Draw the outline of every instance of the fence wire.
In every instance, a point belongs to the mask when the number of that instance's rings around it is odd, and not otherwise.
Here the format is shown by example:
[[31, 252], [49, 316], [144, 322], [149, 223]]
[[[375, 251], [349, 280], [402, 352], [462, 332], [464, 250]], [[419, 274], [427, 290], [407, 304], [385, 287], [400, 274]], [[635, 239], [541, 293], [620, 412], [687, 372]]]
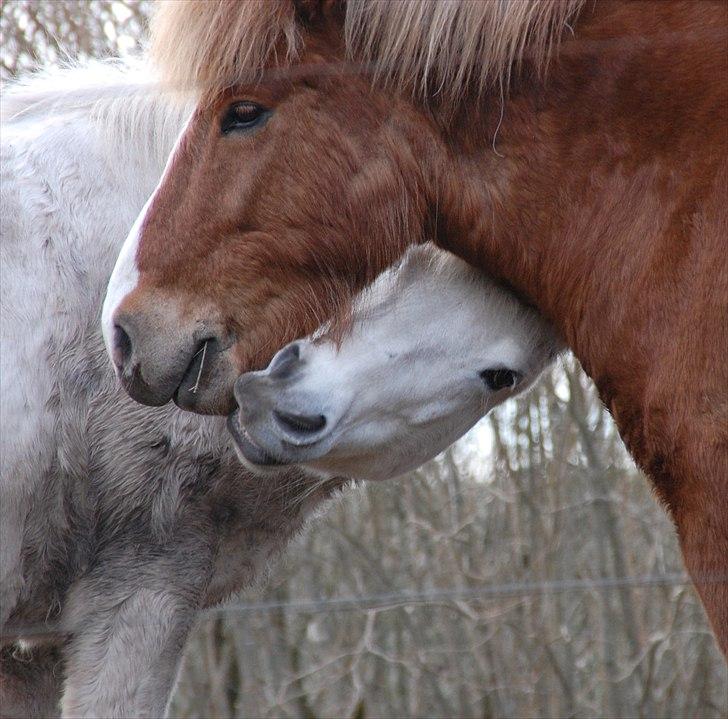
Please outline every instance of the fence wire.
[[[575, 591], [611, 590], [626, 587], [684, 586], [693, 584], [693, 580], [684, 573], [662, 574], [618, 577], [572, 578], [533, 582], [510, 582], [477, 587], [457, 588], [435, 588], [427, 590], [393, 592], [343, 597], [323, 597], [290, 601], [230, 602], [205, 610], [200, 615], [200, 619], [222, 615], [259, 613], [276, 611], [310, 613], [325, 613], [347, 611], [396, 608], [400, 607], [459, 601], [473, 601], [507, 597], [525, 597]], [[52, 622], [8, 626], [0, 636], [0, 641], [7, 642], [33, 637], [49, 639], [69, 634], [70, 630]], [[728, 583], [728, 575], [711, 575], [700, 577], [700, 584]], [[152, 624], [156, 618], [151, 617], [142, 624]]]
[[[604, 577], [588, 579], [574, 578], [534, 582], [511, 582], [482, 587], [436, 589], [408, 592], [395, 592], [357, 596], [321, 598], [293, 601], [272, 601], [245, 603], [241, 602], [230, 603], [208, 610], [205, 614], [260, 612], [279, 610], [315, 613], [320, 612], [343, 611], [361, 609], [388, 608], [433, 602], [464, 601], [513, 596], [526, 596], [548, 594], [567, 591], [577, 591], [601, 589], [613, 589], [626, 586], [641, 587], [691, 585], [693, 581], [685, 574], [664, 574], [626, 577]], [[728, 581], [728, 575], [705, 577], [700, 583], [722, 583]]]

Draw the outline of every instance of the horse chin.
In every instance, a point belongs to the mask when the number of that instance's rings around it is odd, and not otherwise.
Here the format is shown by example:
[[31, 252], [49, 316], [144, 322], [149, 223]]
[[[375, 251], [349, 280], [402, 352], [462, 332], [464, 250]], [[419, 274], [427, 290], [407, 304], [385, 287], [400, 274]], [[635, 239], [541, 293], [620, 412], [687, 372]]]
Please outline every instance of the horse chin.
[[187, 371], [180, 384], [174, 393], [172, 398], [174, 402], [180, 409], [204, 415], [227, 415], [235, 409], [236, 405], [233, 393], [233, 382], [219, 382], [202, 384], [196, 384], [196, 376], [194, 372]]
[[232, 391], [232, 386], [216, 388], [210, 387], [193, 392], [194, 385], [187, 387], [183, 382], [173, 395], [173, 401], [180, 409], [203, 415], [217, 415], [224, 416], [229, 414], [236, 407]]
[[284, 466], [288, 463], [275, 457], [257, 443], [250, 435], [240, 422], [239, 411], [235, 410], [228, 415], [227, 424], [228, 431], [233, 439], [238, 458], [243, 465], [255, 471], [259, 471]]

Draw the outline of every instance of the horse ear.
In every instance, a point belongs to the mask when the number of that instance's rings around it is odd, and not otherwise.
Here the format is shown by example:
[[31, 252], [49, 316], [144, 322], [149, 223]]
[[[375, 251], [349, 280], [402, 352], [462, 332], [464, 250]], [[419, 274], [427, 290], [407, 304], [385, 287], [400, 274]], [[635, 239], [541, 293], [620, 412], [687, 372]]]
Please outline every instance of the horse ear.
[[327, 18], [344, 4], [341, 0], [293, 0], [293, 4], [298, 18], [303, 24], [312, 24]]

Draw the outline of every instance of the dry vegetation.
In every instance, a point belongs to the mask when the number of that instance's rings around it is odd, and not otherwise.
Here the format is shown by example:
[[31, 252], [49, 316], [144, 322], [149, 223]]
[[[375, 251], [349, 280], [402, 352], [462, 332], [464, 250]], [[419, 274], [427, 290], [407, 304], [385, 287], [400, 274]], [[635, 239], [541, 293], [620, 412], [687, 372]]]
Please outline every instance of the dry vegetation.
[[0, 75], [4, 80], [39, 64], [79, 58], [114, 56], [123, 53], [138, 50], [151, 6], [150, 0], [8, 0], [2, 3], [2, 14], [0, 20]]
[[[299, 539], [265, 586], [204, 619], [190, 642], [174, 703], [174, 715], [182, 717], [480, 717], [726, 717], [726, 667], [716, 647], [693, 589], [684, 580], [673, 528], [625, 452], [611, 420], [575, 361], [569, 359], [518, 404], [508, 404], [442, 457], [404, 480], [352, 489]], [[2, 4], [0, 68], [5, 79], [41, 62], [138, 50], [149, 8], [148, 0], [8, 0]]]
[[[368, 717], [725, 717], [726, 668], [716, 648], [693, 589], [685, 583], [672, 525], [650, 495], [646, 480], [635, 470], [586, 376], [569, 360], [520, 402], [505, 407], [444, 456], [408, 478], [354, 490], [316, 522], [291, 551], [266, 588], [243, 599], [263, 606], [217, 612], [201, 625], [188, 654], [175, 705], [179, 716], [349, 717], [362, 710]], [[311, 597], [359, 597], [361, 607], [345, 609], [325, 602], [301, 607]]]

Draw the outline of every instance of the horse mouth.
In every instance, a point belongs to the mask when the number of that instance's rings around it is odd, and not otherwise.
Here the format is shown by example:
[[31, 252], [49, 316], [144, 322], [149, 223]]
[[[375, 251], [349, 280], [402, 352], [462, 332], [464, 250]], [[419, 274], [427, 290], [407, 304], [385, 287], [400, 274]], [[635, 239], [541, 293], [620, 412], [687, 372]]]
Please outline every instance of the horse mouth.
[[181, 379], [172, 396], [173, 402], [182, 409], [202, 414], [227, 414], [234, 409], [235, 403], [232, 391], [232, 382], [227, 377], [227, 363], [221, 358], [225, 350], [217, 339], [209, 338], [199, 342]]
[[274, 457], [256, 443], [240, 423], [239, 410], [236, 410], [228, 415], [227, 422], [227, 428], [231, 435], [235, 443], [238, 452], [244, 460], [253, 465], [261, 467], [270, 467], [283, 466], [287, 463], [280, 460]]

